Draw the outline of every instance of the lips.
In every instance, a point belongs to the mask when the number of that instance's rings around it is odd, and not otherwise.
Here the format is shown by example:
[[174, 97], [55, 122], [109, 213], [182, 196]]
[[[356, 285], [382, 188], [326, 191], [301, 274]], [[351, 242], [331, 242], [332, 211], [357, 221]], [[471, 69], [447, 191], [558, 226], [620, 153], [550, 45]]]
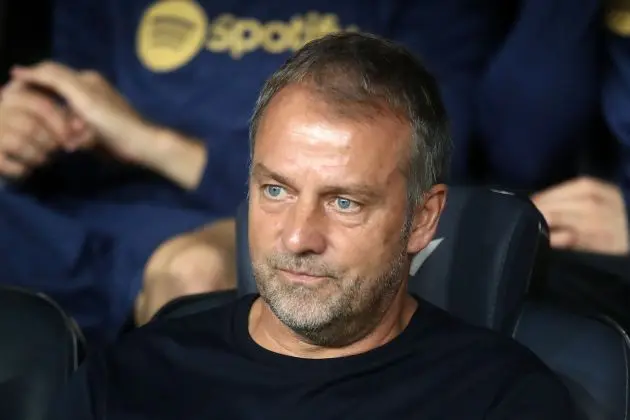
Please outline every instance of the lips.
[[311, 283], [323, 280], [329, 278], [325, 276], [320, 276], [312, 275], [307, 272], [303, 272], [287, 270], [280, 269], [280, 271], [284, 277], [293, 282], [304, 283]]

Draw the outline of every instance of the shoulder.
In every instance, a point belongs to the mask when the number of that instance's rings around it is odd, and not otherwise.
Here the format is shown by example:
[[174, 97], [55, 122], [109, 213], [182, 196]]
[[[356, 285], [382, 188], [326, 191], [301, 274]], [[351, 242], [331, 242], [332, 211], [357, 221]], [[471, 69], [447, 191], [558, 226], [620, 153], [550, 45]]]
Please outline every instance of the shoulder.
[[540, 369], [528, 372], [523, 372], [517, 376], [498, 393], [488, 411], [487, 418], [491, 420], [497, 419], [520, 419], [553, 420], [574, 419], [577, 413], [576, 408], [568, 390], [559, 378], [546, 369]]
[[512, 338], [487, 329], [470, 325], [427, 303], [423, 303], [423, 314], [429, 319], [424, 336], [424, 351], [426, 351], [426, 339], [430, 342], [434, 353], [440, 355], [450, 355], [449, 369], [457, 369], [460, 384], [468, 384], [472, 387], [486, 386], [490, 419], [516, 418], [521, 419], [560, 419], [571, 418], [572, 402], [568, 391], [559, 377], [550, 369], [530, 350]]
[[532, 351], [521, 344], [508, 335], [499, 333], [483, 327], [474, 326], [454, 317], [443, 310], [425, 301], [420, 301], [419, 307], [421, 320], [416, 327], [417, 343], [423, 346], [431, 345], [437, 350], [448, 351], [454, 354], [460, 354], [472, 364], [484, 364], [487, 368], [494, 367], [498, 369], [502, 369], [509, 366], [513, 372], [517, 365], [521, 371], [533, 371], [546, 373], [552, 375], [551, 371], [546, 366]]
[[[207, 366], [209, 361], [222, 359], [226, 354], [234, 352], [237, 346], [234, 339], [235, 323], [238, 317], [247, 316], [251, 300], [249, 296], [227, 304], [183, 316], [155, 320], [142, 327], [127, 333], [110, 346], [91, 355], [86, 359], [88, 368], [87, 376], [90, 382], [108, 382], [108, 387], [113, 386], [121, 390], [128, 390], [131, 396], [133, 389], [171, 387], [169, 383], [162, 378], [170, 377], [175, 381], [174, 373], [178, 373], [183, 378], [189, 377], [202, 366]], [[112, 376], [112, 372], [119, 373]]]
[[139, 329], [132, 331], [122, 338], [114, 347], [119, 348], [134, 346], [165, 340], [183, 345], [190, 345], [194, 347], [194, 343], [224, 339], [228, 339], [235, 329], [234, 324], [239, 320], [247, 319], [251, 305], [256, 298], [253, 294], [227, 302], [223, 300], [214, 300], [210, 296], [206, 302], [196, 300], [190, 308], [182, 307], [178, 309], [185, 309], [176, 314], [158, 317]]
[[236, 322], [247, 318], [253, 297], [247, 296], [231, 302], [205, 308], [201, 305], [184, 315], [158, 317], [141, 327], [123, 334], [117, 341], [89, 356], [86, 360], [100, 369], [120, 371], [130, 375], [143, 375], [147, 372], [156, 372], [163, 368], [166, 364], [184, 369], [199, 361], [221, 356], [226, 353], [233, 352], [237, 346], [235, 340]]

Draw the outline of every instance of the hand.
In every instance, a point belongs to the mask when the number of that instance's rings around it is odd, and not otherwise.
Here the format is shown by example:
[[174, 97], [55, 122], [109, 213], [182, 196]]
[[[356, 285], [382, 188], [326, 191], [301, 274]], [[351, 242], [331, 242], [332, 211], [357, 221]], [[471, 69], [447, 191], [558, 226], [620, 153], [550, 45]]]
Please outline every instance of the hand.
[[202, 142], [182, 136], [167, 129], [156, 126], [144, 121], [125, 99], [98, 73], [91, 71], [76, 71], [58, 63], [45, 62], [29, 68], [15, 68], [12, 72], [13, 77], [20, 82], [37, 85], [53, 91], [66, 101], [70, 109], [98, 135], [98, 141], [111, 153], [119, 159], [154, 170], [185, 189], [194, 189], [200, 182], [206, 163], [206, 148]]
[[49, 62], [44, 62], [28, 68], [16, 67], [12, 70], [12, 76], [17, 81], [42, 87], [50, 90], [64, 99], [70, 109], [98, 134], [99, 139], [110, 152], [119, 158], [137, 163], [142, 163], [144, 156], [152, 146], [150, 137], [147, 133], [147, 125], [129, 104], [109, 83], [106, 79], [96, 72], [92, 71], [77, 71], [60, 64]]
[[31, 88], [20, 81], [12, 81], [3, 88], [0, 104], [0, 176], [17, 179], [25, 176], [33, 169], [45, 163], [52, 152], [62, 149], [71, 151], [84, 146], [93, 135], [79, 119], [71, 115], [53, 100], [49, 95]]
[[552, 248], [566, 249], [612, 255], [624, 255], [629, 253], [628, 224], [625, 205], [621, 191], [617, 186], [590, 178], [578, 178], [558, 185], [536, 194], [531, 199], [544, 216], [550, 228]]

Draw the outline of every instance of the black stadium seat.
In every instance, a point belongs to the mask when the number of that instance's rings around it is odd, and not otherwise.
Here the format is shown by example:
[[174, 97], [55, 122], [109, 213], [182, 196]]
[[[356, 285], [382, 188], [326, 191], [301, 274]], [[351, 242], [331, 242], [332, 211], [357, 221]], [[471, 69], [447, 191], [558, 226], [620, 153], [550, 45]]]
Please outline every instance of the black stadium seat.
[[76, 369], [80, 363], [84, 350], [83, 338], [76, 325], [54, 302], [45, 296], [16, 288], [0, 287], [0, 419], [5, 420], [43, 420], [52, 397]]
[[573, 396], [584, 420], [627, 420], [630, 414], [628, 404], [629, 393], [630, 353], [630, 341], [627, 334], [616, 321], [604, 316], [585, 317], [563, 310], [551, 305], [537, 302], [527, 302], [523, 309], [513, 332], [513, 338], [527, 346], [552, 368], [564, 382]]

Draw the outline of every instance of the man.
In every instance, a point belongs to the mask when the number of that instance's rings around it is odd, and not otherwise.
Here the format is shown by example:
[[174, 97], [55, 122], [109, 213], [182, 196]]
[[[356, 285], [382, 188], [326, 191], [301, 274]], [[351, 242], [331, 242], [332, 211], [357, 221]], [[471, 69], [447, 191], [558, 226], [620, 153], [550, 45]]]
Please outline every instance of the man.
[[[138, 323], [144, 323], [167, 301], [182, 294], [234, 288], [233, 216], [239, 203], [245, 199], [249, 153], [247, 135], [249, 110], [260, 86], [272, 71], [305, 42], [329, 33], [361, 29], [401, 41], [417, 49], [414, 3], [386, 0], [374, 2], [379, 14], [359, 0], [344, 2], [321, 0], [275, 2], [273, 8], [263, 1], [228, 2], [198, 1], [56, 0], [52, 61], [13, 70], [0, 102], [0, 174], [7, 188], [0, 192], [0, 281], [47, 292], [75, 318], [91, 340], [104, 341], [116, 337], [135, 304]], [[205, 226], [192, 234], [181, 234]]]
[[[531, 193], [534, 203], [544, 215], [550, 227], [550, 240], [554, 249], [621, 257], [629, 255], [628, 226], [624, 194], [616, 169], [618, 160], [604, 149], [608, 147], [600, 116], [601, 72], [603, 60], [601, 18], [601, 0], [564, 0], [522, 2], [522, 6], [510, 13], [497, 14], [495, 5], [479, 6], [467, 16], [453, 16], [459, 21], [492, 20], [491, 28], [501, 27], [489, 36], [470, 24], [468, 38], [475, 40], [478, 47], [475, 55], [484, 65], [462, 67], [461, 71], [470, 77], [469, 87], [475, 98], [468, 110], [477, 120], [464, 136], [476, 144], [477, 150], [468, 154], [476, 158], [476, 167], [467, 169], [462, 177], [470, 180]], [[439, 64], [451, 55], [461, 54], [464, 47], [431, 58]], [[445, 73], [444, 84], [453, 77]], [[434, 73], [439, 80], [442, 73]]]
[[446, 115], [433, 80], [420, 64], [402, 48], [372, 36], [355, 33], [331, 35], [307, 44], [267, 81], [259, 97], [251, 123], [252, 155], [249, 192], [249, 237], [252, 262], [260, 295], [247, 296], [232, 304], [181, 318], [154, 322], [125, 336], [114, 348], [88, 361], [52, 410], [50, 419], [152, 418], [156, 420], [215, 417], [225, 419], [283, 418], [316, 419], [348, 418], [395, 419], [560, 419], [571, 418], [568, 395], [558, 379], [532, 354], [513, 341], [486, 330], [469, 327], [406, 291], [411, 257], [430, 243], [445, 202], [446, 190], [442, 182], [451, 148]]

